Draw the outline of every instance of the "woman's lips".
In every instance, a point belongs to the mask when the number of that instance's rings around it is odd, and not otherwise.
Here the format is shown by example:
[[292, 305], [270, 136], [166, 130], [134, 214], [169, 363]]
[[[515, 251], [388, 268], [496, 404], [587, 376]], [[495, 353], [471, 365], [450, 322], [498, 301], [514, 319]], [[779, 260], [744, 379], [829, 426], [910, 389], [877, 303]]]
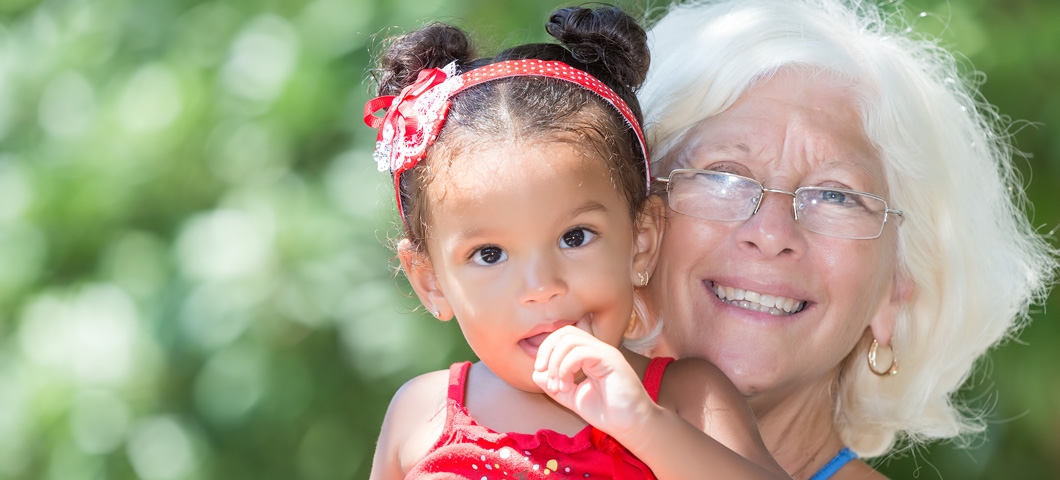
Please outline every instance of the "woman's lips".
[[807, 301], [728, 286], [710, 282], [708, 285], [718, 298], [723, 302], [736, 307], [777, 316], [788, 316], [799, 312], [807, 306]]

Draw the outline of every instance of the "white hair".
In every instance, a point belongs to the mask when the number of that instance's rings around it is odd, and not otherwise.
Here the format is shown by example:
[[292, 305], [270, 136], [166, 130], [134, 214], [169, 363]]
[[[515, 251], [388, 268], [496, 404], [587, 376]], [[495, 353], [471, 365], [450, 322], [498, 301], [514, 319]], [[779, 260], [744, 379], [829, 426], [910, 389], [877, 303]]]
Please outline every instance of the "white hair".
[[840, 437], [863, 458], [881, 455], [895, 447], [899, 439], [915, 442], [954, 437], [984, 429], [982, 416], [958, 404], [954, 396], [984, 352], [1025, 325], [1030, 304], [1043, 301], [1057, 268], [1057, 252], [1034, 230], [1022, 212], [1026, 196], [1011, 161], [1013, 153], [1001, 116], [979, 96], [976, 84], [961, 76], [954, 56], [931, 41], [915, 38], [896, 15], [884, 16], [873, 4], [833, 0], [726, 0], [675, 6], [648, 32], [653, 64], [639, 95], [657, 175], [666, 175], [681, 155], [686, 134], [701, 121], [728, 109], [746, 89], [786, 68], [829, 75], [851, 85], [861, 108], [864, 129], [882, 157], [891, 204], [906, 212], [898, 233], [898, 268], [914, 285], [913, 297], [898, 317], [892, 344], [902, 366], [898, 376], [878, 377], [868, 370], [863, 352], [847, 356], [838, 381], [835, 417]]

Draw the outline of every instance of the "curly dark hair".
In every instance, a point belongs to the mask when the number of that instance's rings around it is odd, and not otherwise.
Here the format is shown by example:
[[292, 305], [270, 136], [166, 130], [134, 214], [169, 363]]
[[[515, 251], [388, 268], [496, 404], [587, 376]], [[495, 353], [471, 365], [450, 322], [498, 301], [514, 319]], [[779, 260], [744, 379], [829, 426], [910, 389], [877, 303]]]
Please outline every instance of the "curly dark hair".
[[[424, 250], [430, 207], [421, 194], [432, 179], [424, 165], [444, 157], [451, 159], [466, 149], [481, 144], [484, 138], [510, 139], [513, 131], [526, 138], [553, 139], [584, 138], [610, 169], [614, 183], [629, 204], [631, 216], [635, 216], [647, 194], [645, 161], [636, 135], [619, 113], [593, 92], [566, 81], [540, 77], [511, 77], [475, 86], [453, 96], [444, 126], [419, 165], [403, 173], [398, 183], [406, 236], [416, 249]], [[538, 43], [521, 45], [504, 50], [492, 58], [476, 58], [473, 46], [465, 32], [451, 25], [434, 23], [393, 39], [381, 57], [376, 73], [379, 95], [395, 95], [414, 82], [421, 70], [442, 67], [456, 60], [460, 73], [505, 60], [533, 59], [559, 61], [590, 74], [612, 89], [632, 110], [638, 122], [643, 120], [635, 92], [645, 79], [650, 61], [645, 32], [630, 15], [614, 7], [587, 8], [569, 7], [552, 12], [545, 30], [562, 43]]]

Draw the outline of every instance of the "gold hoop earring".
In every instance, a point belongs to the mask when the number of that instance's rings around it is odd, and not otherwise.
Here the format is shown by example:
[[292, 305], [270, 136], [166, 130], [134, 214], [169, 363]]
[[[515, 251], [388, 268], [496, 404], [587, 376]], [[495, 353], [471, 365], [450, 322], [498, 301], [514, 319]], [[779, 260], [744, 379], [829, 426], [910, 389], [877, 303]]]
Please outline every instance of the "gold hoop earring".
[[878, 369], [877, 360], [877, 351], [879, 347], [878, 341], [874, 338], [869, 348], [867, 356], [868, 364], [871, 371], [875, 374], [881, 376], [892, 376], [897, 374], [899, 370], [899, 366], [893, 347], [889, 346], [892, 356], [892, 362], [890, 366], [887, 370], [881, 371]]
[[647, 269], [644, 273], [640, 273], [640, 272], [637, 273], [641, 288], [642, 287], [646, 287], [650, 278], [648, 274]]

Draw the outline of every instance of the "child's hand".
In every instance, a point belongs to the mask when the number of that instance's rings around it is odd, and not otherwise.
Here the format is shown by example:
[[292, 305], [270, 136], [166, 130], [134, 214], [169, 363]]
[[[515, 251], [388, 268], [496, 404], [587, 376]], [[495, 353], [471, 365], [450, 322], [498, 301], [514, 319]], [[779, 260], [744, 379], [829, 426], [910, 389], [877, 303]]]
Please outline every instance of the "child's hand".
[[[648, 395], [638, 376], [618, 349], [573, 326], [566, 326], [549, 335], [539, 348], [532, 377], [534, 382], [547, 394], [560, 404], [581, 416], [586, 422], [616, 438], [622, 438], [638, 429], [655, 404]], [[584, 380], [576, 383], [581, 373], [585, 376]]]

